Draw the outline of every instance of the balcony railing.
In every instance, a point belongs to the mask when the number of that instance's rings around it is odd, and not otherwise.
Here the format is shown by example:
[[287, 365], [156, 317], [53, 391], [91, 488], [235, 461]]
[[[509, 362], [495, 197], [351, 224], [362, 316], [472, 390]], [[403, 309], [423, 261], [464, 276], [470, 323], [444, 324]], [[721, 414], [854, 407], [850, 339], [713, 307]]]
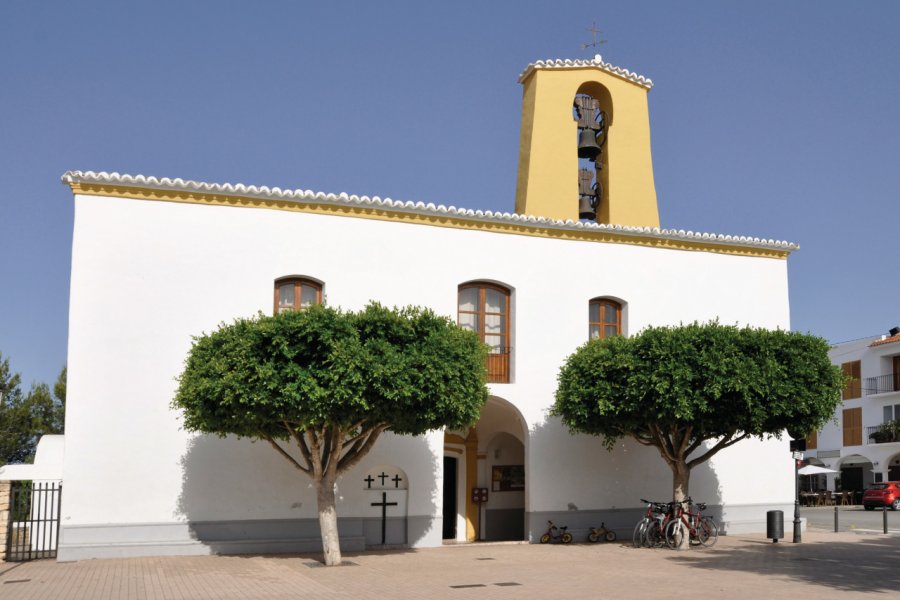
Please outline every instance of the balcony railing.
[[891, 443], [900, 441], [900, 424], [896, 421], [892, 421], [881, 425], [873, 426], [869, 426], [865, 428], [866, 440], [865, 444], [870, 444]]
[[869, 377], [865, 379], [865, 385], [864, 389], [866, 395], [870, 395], [887, 393], [900, 391], [900, 373], [890, 373], [890, 374], [874, 377]]
[[504, 348], [492, 348], [487, 360], [487, 381], [490, 383], [510, 383], [510, 360], [511, 348], [506, 347]]

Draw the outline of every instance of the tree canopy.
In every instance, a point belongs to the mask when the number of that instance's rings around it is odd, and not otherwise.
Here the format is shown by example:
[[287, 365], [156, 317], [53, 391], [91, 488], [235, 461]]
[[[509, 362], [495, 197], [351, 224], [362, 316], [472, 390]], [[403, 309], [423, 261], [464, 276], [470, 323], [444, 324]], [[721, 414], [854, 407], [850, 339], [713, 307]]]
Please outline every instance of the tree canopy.
[[24, 393], [21, 388], [21, 379], [19, 374], [11, 371], [9, 360], [0, 355], [0, 465], [11, 463], [25, 463], [33, 461], [38, 441], [42, 435], [63, 433], [64, 424], [66, 368], [62, 371], [54, 387], [55, 395], [51, 393], [49, 387], [43, 383], [34, 384], [28, 392]]
[[821, 428], [832, 415], [840, 399], [843, 378], [840, 369], [829, 362], [827, 341], [814, 336], [784, 331], [722, 325], [716, 322], [675, 327], [651, 327], [630, 338], [619, 336], [588, 342], [569, 357], [560, 371], [553, 414], [558, 415], [572, 431], [600, 435], [609, 449], [619, 438], [630, 437], [644, 445], [656, 447], [673, 472], [674, 498], [680, 500], [687, 496], [690, 470], [723, 449], [749, 437], [780, 436], [784, 430], [811, 432]]
[[[297, 469], [310, 476], [316, 485], [326, 564], [340, 563], [334, 507], [334, 483], [338, 475], [356, 465], [384, 431], [415, 435], [443, 427], [462, 428], [476, 421], [487, 396], [485, 364], [486, 348], [474, 333], [461, 329], [448, 319], [421, 308], [388, 309], [374, 302], [356, 314], [322, 306], [239, 320], [194, 339], [172, 406], [183, 410], [187, 430], [265, 440]], [[300, 453], [288, 451], [287, 445], [295, 445]]]

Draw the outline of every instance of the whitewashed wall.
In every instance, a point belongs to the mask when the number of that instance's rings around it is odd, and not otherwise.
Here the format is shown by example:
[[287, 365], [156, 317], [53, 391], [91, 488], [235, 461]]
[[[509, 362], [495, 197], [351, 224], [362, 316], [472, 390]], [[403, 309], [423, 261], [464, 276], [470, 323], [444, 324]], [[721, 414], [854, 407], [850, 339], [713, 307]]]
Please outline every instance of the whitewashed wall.
[[[564, 358], [587, 339], [587, 300], [608, 295], [627, 303], [627, 331], [634, 334], [646, 326], [718, 319], [723, 323], [789, 328], [786, 261], [622, 245], [578, 242], [260, 209], [218, 207], [76, 195], [71, 292], [63, 532], [60, 557], [98, 555], [97, 544], [135, 543], [132, 553], [173, 552], [169, 538], [197, 534], [174, 528], [155, 544], [142, 541], [154, 527], [184, 522], [314, 518], [316, 501], [302, 476], [264, 444], [194, 437], [181, 430], [178, 414], [168, 407], [192, 337], [236, 317], [271, 312], [273, 279], [290, 274], [321, 279], [328, 304], [357, 310], [373, 299], [388, 305], [422, 304], [448, 316], [456, 316], [457, 285], [470, 280], [493, 280], [513, 288], [513, 384], [492, 384], [492, 393], [514, 404], [525, 419], [528, 490], [525, 509], [533, 512], [566, 510], [570, 502], [580, 508], [636, 507], [640, 495], [668, 496], [672, 477], [655, 452], [626, 443], [609, 455], [594, 437], [573, 437], [546, 413], [553, 400], [558, 369]], [[692, 480], [708, 501], [750, 506], [790, 502], [792, 465], [785, 443], [748, 442], [723, 453]], [[354, 473], [382, 463], [398, 464], [410, 477], [409, 516], [422, 519], [411, 545], [440, 544], [442, 434], [419, 438], [385, 438]], [[340, 482], [340, 517], [359, 515], [360, 486]], [[136, 525], [125, 533], [119, 524]]]

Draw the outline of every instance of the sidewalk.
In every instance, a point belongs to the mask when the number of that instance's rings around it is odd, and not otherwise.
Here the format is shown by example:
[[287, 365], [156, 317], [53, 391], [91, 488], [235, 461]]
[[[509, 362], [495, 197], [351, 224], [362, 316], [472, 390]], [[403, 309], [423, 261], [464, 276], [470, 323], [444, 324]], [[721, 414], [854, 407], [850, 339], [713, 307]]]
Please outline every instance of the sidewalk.
[[622, 543], [587, 545], [473, 544], [430, 549], [345, 555], [346, 566], [325, 569], [310, 556], [182, 557], [100, 560], [63, 563], [47, 560], [24, 563], [0, 563], [0, 600], [81, 600], [320, 599], [419, 598], [431, 600], [446, 599], [541, 598], [551, 595], [570, 598], [687, 599], [727, 597], [731, 600], [813, 597], [817, 600], [857, 598], [900, 589], [900, 536], [845, 533], [806, 532], [801, 545], [784, 541], [774, 544], [760, 536], [722, 536], [713, 549], [665, 550], [636, 549]]

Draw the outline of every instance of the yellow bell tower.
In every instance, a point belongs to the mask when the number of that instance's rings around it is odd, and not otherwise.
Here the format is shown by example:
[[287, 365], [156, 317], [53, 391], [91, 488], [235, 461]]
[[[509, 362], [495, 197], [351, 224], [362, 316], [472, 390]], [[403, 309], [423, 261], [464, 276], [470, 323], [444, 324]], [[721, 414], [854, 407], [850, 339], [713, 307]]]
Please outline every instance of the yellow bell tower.
[[652, 84], [650, 80], [606, 63], [597, 55], [593, 60], [539, 61], [528, 66], [519, 79], [524, 88], [516, 199], [516, 213], [565, 220], [579, 221], [579, 192], [579, 181], [589, 172], [579, 167], [579, 122], [573, 114], [575, 98], [593, 98], [602, 118], [599, 133], [602, 148], [595, 160], [596, 178], [594, 203], [597, 223], [659, 228], [659, 218], [652, 166], [649, 117], [647, 96]]

